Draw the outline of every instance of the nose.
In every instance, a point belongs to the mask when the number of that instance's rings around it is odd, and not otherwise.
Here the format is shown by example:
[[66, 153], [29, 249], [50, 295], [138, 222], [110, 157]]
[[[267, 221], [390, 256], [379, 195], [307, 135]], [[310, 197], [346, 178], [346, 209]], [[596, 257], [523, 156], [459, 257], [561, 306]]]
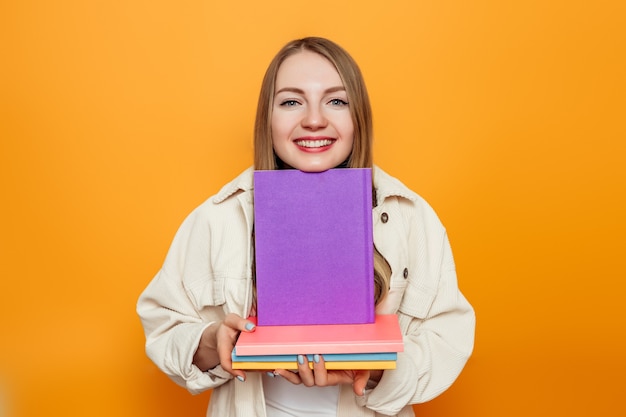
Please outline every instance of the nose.
[[316, 130], [325, 127], [327, 124], [327, 120], [324, 114], [322, 109], [317, 106], [309, 106], [306, 110], [301, 123], [303, 127], [313, 130]]

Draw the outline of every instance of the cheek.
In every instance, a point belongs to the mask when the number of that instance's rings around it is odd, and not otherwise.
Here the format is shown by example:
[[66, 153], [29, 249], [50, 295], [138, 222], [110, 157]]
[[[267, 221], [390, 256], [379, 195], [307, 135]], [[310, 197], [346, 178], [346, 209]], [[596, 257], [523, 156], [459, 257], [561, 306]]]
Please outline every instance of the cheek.
[[354, 138], [354, 129], [351, 123], [348, 128], [347, 126], [347, 132], [346, 132], [353, 140]]
[[283, 138], [288, 135], [291, 128], [289, 122], [288, 118], [284, 117], [272, 116], [271, 125], [272, 137], [278, 139]]
[[343, 122], [342, 127], [342, 132], [345, 137], [354, 138], [354, 126], [351, 118], [348, 119]]

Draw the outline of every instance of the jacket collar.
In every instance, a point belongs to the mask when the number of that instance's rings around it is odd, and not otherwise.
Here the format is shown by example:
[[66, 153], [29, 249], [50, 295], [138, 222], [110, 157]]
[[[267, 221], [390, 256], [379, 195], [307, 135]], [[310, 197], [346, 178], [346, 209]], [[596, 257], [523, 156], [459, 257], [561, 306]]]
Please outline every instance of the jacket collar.
[[253, 174], [254, 170], [253, 167], [249, 167], [233, 180], [222, 187], [222, 188], [213, 198], [213, 203], [218, 204], [240, 191], [247, 192], [253, 190]]
[[417, 195], [396, 178], [391, 176], [377, 166], [374, 166], [373, 171], [373, 180], [376, 191], [376, 202], [378, 206], [382, 204], [385, 199], [389, 197], [399, 197], [407, 199], [414, 202], [418, 199]]
[[[417, 195], [397, 179], [391, 176], [377, 166], [374, 166], [373, 171], [374, 184], [376, 190], [377, 205], [380, 205], [386, 198], [395, 196], [404, 198], [413, 201], [417, 201]], [[249, 167], [233, 180], [224, 186], [213, 198], [213, 202], [218, 204], [240, 191], [247, 192], [254, 190], [253, 181], [253, 177], [254, 167]]]

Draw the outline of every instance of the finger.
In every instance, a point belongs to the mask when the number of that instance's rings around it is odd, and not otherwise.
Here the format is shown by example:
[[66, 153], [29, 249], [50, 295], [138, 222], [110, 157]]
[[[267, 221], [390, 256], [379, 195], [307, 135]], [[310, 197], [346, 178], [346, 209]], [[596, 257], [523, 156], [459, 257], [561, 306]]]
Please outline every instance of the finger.
[[278, 375], [282, 377], [288, 381], [296, 385], [298, 385], [302, 383], [302, 381], [298, 373], [292, 371], [281, 369], [276, 369], [274, 372], [275, 375]]
[[354, 372], [353, 390], [356, 395], [360, 396], [364, 395], [365, 388], [369, 379], [370, 375], [370, 370], [360, 370]]
[[304, 385], [309, 387], [315, 385], [315, 380], [313, 370], [309, 368], [309, 363], [308, 359], [306, 355], [297, 355], [298, 369], [298, 373], [301, 380]]
[[252, 321], [245, 319], [238, 315], [233, 313], [229, 313], [224, 319], [223, 323], [227, 326], [233, 329], [240, 331], [244, 331], [249, 332], [253, 331], [256, 327]]
[[234, 338], [230, 343], [222, 346], [218, 349], [218, 353], [220, 358], [220, 364], [224, 370], [232, 375], [237, 379], [243, 383], [246, 379], [246, 373], [242, 370], [237, 369], [233, 369], [232, 356], [232, 352], [234, 348]]
[[246, 374], [244, 371], [237, 369], [233, 369], [232, 364], [232, 359], [230, 353], [226, 350], [218, 351], [220, 359], [220, 364], [223, 370], [229, 373], [242, 382], [246, 380]]
[[316, 354], [313, 357], [313, 365], [314, 377], [315, 385], [320, 386], [325, 386], [329, 385], [328, 373], [325, 367], [325, 363], [322, 355]]
[[217, 351], [221, 366], [223, 370], [229, 373], [239, 380], [244, 381], [246, 377], [245, 371], [240, 370], [235, 370], [232, 366], [232, 352], [234, 348], [239, 331], [230, 327], [223, 322], [217, 332]]

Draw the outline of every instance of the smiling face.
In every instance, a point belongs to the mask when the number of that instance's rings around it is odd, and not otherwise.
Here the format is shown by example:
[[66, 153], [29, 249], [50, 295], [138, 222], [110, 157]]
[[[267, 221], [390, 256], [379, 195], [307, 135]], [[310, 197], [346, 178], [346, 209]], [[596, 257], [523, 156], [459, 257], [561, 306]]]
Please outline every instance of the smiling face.
[[289, 166], [307, 172], [320, 172], [336, 167], [346, 160], [352, 151], [354, 136], [354, 129], [347, 94], [339, 74], [330, 61], [315, 52], [303, 51], [285, 58], [277, 73], [271, 120], [272, 140], [273, 148], [278, 157]]

